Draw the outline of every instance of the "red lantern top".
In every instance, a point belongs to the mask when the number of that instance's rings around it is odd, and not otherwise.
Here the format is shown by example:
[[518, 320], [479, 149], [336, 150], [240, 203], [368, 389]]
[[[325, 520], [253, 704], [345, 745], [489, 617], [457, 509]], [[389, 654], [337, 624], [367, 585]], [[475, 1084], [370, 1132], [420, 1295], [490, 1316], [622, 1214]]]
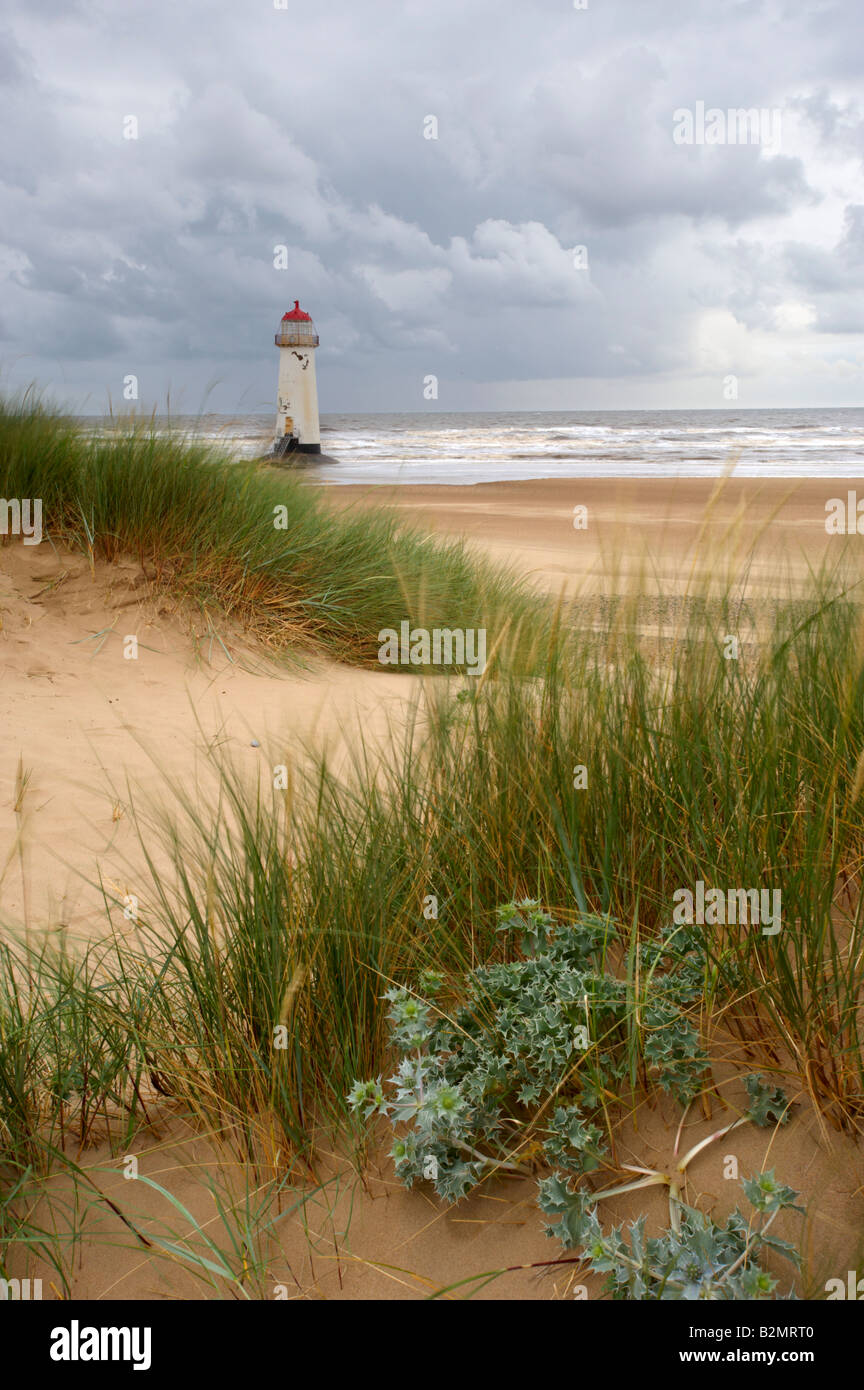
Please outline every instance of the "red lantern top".
[[274, 341], [278, 347], [318, 347], [319, 341], [311, 316], [300, 309], [298, 300], [294, 300], [294, 309], [283, 315]]
[[287, 320], [292, 321], [307, 321], [311, 322], [311, 316], [303, 311], [299, 307], [299, 301], [295, 299], [293, 310], [283, 315], [283, 321]]

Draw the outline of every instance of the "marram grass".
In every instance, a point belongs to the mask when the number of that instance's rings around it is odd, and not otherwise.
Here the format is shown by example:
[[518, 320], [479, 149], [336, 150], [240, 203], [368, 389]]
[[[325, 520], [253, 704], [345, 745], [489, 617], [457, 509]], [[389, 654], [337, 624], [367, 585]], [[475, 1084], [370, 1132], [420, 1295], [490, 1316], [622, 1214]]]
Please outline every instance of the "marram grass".
[[[459, 692], [432, 682], [390, 741], [357, 750], [352, 765], [337, 775], [323, 758], [295, 762], [290, 792], [275, 788], [265, 760], [259, 783], [249, 782], [224, 749], [215, 750], [216, 789], [210, 795], [175, 785], [161, 810], [129, 805], [153, 872], [133, 931], [112, 902], [118, 935], [84, 956], [8, 947], [6, 970], [6, 1123], [25, 1144], [47, 1103], [56, 1129], [86, 1133], [107, 1104], [146, 1119], [145, 1105], [167, 1097], [214, 1124], [244, 1127], [265, 1113], [286, 1145], [303, 1148], [321, 1119], [345, 1123], [345, 1097], [355, 1077], [377, 1074], [386, 1062], [382, 994], [427, 967], [451, 973], [487, 960], [496, 951], [495, 908], [515, 896], [532, 896], [566, 918], [582, 910], [610, 917], [645, 941], [671, 922], [675, 891], [695, 885], [782, 890], [782, 928], [770, 937], [751, 924], [703, 927], [711, 967], [700, 1006], [706, 1035], [711, 1016], [764, 1064], [793, 1074], [831, 1125], [857, 1130], [864, 1110], [860, 999], [864, 967], [859, 882], [864, 833], [860, 767], [864, 736], [864, 667], [855, 607], [823, 593], [806, 620], [782, 611], [749, 662], [729, 663], [703, 630], [680, 642], [675, 667], [661, 668], [621, 631], [549, 668], [543, 680], [464, 681]], [[587, 769], [586, 786], [574, 787], [574, 768]], [[158, 873], [167, 850], [173, 873]], [[288, 755], [269, 748], [274, 767]]]
[[88, 433], [27, 394], [22, 400], [0, 400], [0, 499], [41, 499], [43, 533], [48, 540], [83, 553], [90, 564], [124, 555], [136, 557], [156, 586], [205, 613], [215, 627], [229, 619], [274, 654], [315, 653], [353, 664], [378, 666], [379, 631], [408, 622], [430, 629], [486, 629], [490, 645], [497, 643], [502, 655], [539, 642], [550, 621], [545, 609], [515, 576], [468, 553], [459, 541], [436, 540], [399, 523], [385, 509], [335, 509], [290, 471], [268, 465], [228, 460], [214, 448], [175, 432], [158, 433], [145, 421], [118, 421], [113, 428]]
[[[16, 1242], [64, 1259], [55, 1239], [28, 1223], [27, 1183], [107, 1130], [119, 1148], [167, 1106], [252, 1159], [264, 1148], [314, 1157], [315, 1135], [352, 1132], [346, 1098], [357, 1078], [379, 1076], [390, 1064], [383, 993], [394, 984], [415, 988], [424, 969], [452, 979], [500, 954], [496, 907], [529, 896], [565, 921], [586, 912], [617, 921], [622, 947], [609, 966], [627, 981], [631, 1087], [643, 1086], [640, 946], [670, 924], [676, 892], [695, 886], [782, 891], [782, 927], [774, 936], [744, 924], [705, 924], [706, 978], [691, 1015], [710, 1051], [717, 1038], [812, 1102], [826, 1124], [859, 1133], [864, 1112], [861, 993], [864, 964], [860, 890], [864, 835], [864, 648], [858, 583], [840, 562], [787, 601], [746, 611], [734, 587], [705, 588], [649, 617], [639, 583], [617, 603], [543, 614], [528, 665], [502, 660], [491, 679], [428, 682], [407, 719], [381, 744], [356, 739], [350, 766], [337, 773], [325, 758], [269, 748], [257, 783], [216, 748], [212, 795], [167, 782], [163, 806], [128, 804], [152, 870], [133, 929], [106, 897], [116, 932], [86, 949], [10, 936], [0, 955], [0, 1137], [3, 1163], [0, 1267]], [[537, 632], [535, 601], [458, 551], [397, 531], [386, 517], [333, 514], [298, 481], [138, 432], [92, 442], [43, 411], [6, 407], [0, 415], [0, 494], [43, 497], [47, 529], [56, 543], [137, 554], [192, 601], [242, 620], [274, 649], [302, 648], [372, 662], [378, 629], [411, 620], [468, 627], [495, 612]], [[272, 507], [287, 500], [293, 522], [277, 558], [264, 522]], [[293, 791], [274, 787], [269, 764], [291, 763]], [[727, 635], [746, 631], [739, 658], [729, 660]]]

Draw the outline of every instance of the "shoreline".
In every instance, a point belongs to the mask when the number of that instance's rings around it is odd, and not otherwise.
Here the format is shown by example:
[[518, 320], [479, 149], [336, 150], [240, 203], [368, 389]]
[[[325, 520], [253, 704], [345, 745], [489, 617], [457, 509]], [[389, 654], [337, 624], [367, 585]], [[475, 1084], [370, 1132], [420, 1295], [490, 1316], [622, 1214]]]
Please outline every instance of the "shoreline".
[[583, 491], [589, 494], [609, 493], [611, 489], [619, 494], [674, 492], [677, 500], [692, 505], [707, 502], [715, 491], [720, 490], [727, 500], [739, 501], [743, 495], [763, 493], [776, 497], [799, 491], [812, 500], [832, 493], [850, 491], [850, 484], [859, 481], [864, 488], [864, 478], [837, 476], [799, 478], [794, 476], [748, 477], [733, 475], [725, 477], [647, 477], [621, 476], [607, 477], [596, 475], [579, 477], [528, 479], [508, 479], [471, 483], [347, 483], [339, 485], [339, 493], [380, 495], [386, 493], [404, 494], [471, 493], [487, 492], [492, 496], [509, 492], [524, 493], [535, 491], [541, 500], [547, 493], [551, 498], [564, 491]]
[[855, 539], [826, 533], [826, 503], [856, 490], [851, 479], [752, 479], [733, 476], [725, 479], [552, 479], [455, 485], [427, 484], [321, 486], [319, 491], [335, 507], [384, 506], [434, 534], [463, 538], [499, 563], [514, 565], [546, 592], [598, 586], [607, 590], [639, 569], [661, 590], [677, 593], [691, 581], [694, 561], [747, 567], [747, 586], [763, 591], [805, 581], [811, 566], [833, 561]]

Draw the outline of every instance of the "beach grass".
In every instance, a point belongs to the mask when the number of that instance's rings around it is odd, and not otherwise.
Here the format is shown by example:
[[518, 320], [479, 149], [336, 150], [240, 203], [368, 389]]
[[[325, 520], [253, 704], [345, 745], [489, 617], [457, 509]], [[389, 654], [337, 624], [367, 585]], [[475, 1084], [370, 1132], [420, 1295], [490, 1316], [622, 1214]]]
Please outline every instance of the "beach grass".
[[399, 628], [402, 621], [430, 629], [485, 629], [499, 645], [499, 660], [518, 655], [528, 632], [535, 648], [549, 616], [516, 575], [467, 552], [461, 542], [435, 539], [395, 520], [385, 509], [336, 510], [291, 470], [231, 459], [194, 437], [130, 416], [107, 427], [87, 431], [29, 393], [20, 398], [0, 400], [0, 498], [41, 500], [43, 532], [51, 542], [83, 554], [90, 565], [122, 555], [136, 558], [159, 591], [190, 605], [216, 627], [230, 620], [263, 649], [277, 655], [317, 654], [355, 665], [378, 666], [379, 630]]
[[[750, 921], [702, 925], [709, 963], [694, 1017], [711, 1054], [762, 1068], [810, 1100], [826, 1126], [858, 1135], [864, 1118], [862, 870], [864, 855], [864, 635], [858, 575], [845, 554], [794, 596], [748, 610], [736, 582], [716, 569], [661, 615], [638, 576], [620, 602], [583, 613], [549, 605], [518, 660], [502, 663], [492, 679], [430, 679], [384, 741], [355, 737], [349, 762], [335, 768], [323, 754], [268, 746], [254, 776], [222, 745], [210, 746], [210, 789], [166, 777], [161, 802], [125, 796], [151, 875], [134, 922], [106, 890], [109, 929], [99, 942], [76, 948], [62, 934], [8, 933], [0, 954], [0, 1128], [3, 1170], [0, 1275], [14, 1247], [43, 1251], [45, 1230], [28, 1225], [27, 1185], [106, 1134], [118, 1152], [164, 1108], [230, 1145], [242, 1162], [277, 1168], [287, 1154], [313, 1167], [319, 1136], [364, 1151], [345, 1099], [355, 1079], [379, 1075], [390, 1065], [383, 993], [393, 982], [416, 988], [424, 968], [451, 978], [502, 953], [495, 908], [518, 896], [536, 899], [562, 920], [587, 911], [616, 919], [627, 947], [614, 965], [630, 982], [631, 1093], [608, 1097], [626, 1113], [646, 1077], [637, 946], [671, 923], [676, 893], [701, 881], [708, 888], [782, 892], [781, 929], [768, 935]], [[39, 409], [0, 414], [0, 487], [7, 495], [42, 496], [54, 543], [140, 553], [179, 592], [241, 619], [271, 647], [300, 646], [364, 664], [371, 659], [367, 637], [407, 612], [448, 622], [513, 602], [517, 629], [536, 602], [454, 548], [429, 545], [376, 514], [334, 516], [304, 484], [139, 433], [93, 442]], [[280, 560], [263, 537], [269, 508], [286, 499], [293, 522]]]
[[[209, 1126], [240, 1126], [265, 1113], [288, 1146], [303, 1148], [320, 1122], [345, 1123], [344, 1097], [353, 1080], [385, 1067], [381, 995], [392, 981], [413, 981], [424, 967], [456, 972], [496, 952], [495, 907], [517, 895], [535, 897], [563, 916], [584, 910], [609, 915], [647, 939], [672, 920], [674, 893], [701, 880], [707, 887], [782, 890], [782, 926], [768, 936], [750, 922], [703, 928], [714, 969], [706, 985], [704, 1011], [768, 1064], [793, 1074], [831, 1124], [856, 1129], [864, 1106], [860, 997], [864, 968], [859, 883], [864, 836], [860, 754], [864, 746], [864, 668], [858, 607], [826, 589], [808, 612], [782, 610], [750, 659], [730, 662], [700, 616], [670, 666], [655, 662], [621, 622], [533, 680], [430, 682], [407, 719], [381, 745], [356, 748], [352, 763], [337, 772], [315, 755], [293, 762], [290, 788], [276, 788], [267, 768], [252, 782], [223, 747], [216, 748], [212, 794], [167, 781], [164, 807], [129, 807], [153, 872], [133, 931], [108, 894], [115, 934], [80, 958], [42, 946], [6, 957], [7, 1108], [23, 1144], [32, 1133], [38, 1086], [31, 1071], [52, 1073], [56, 1125], [70, 1125], [63, 1093], [75, 1091], [76, 1131], [82, 1140], [107, 1104], [141, 1118], [143, 1092], [177, 1100]], [[574, 771], [587, 770], [587, 786], [574, 788]]]

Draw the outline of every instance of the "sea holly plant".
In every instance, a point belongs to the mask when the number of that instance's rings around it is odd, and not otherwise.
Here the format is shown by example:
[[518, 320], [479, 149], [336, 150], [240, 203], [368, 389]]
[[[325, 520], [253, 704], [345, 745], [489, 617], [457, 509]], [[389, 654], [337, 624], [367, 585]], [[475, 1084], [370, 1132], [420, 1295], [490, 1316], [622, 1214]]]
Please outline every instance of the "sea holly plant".
[[[778, 1283], [760, 1264], [762, 1254], [772, 1249], [797, 1267], [801, 1260], [793, 1245], [767, 1233], [777, 1214], [784, 1209], [803, 1211], [795, 1203], [797, 1193], [777, 1180], [772, 1168], [740, 1183], [754, 1214], [748, 1221], [736, 1206], [723, 1227], [680, 1200], [680, 1190], [688, 1165], [709, 1146], [747, 1122], [763, 1126], [788, 1122], [789, 1105], [781, 1091], [756, 1074], [744, 1078], [751, 1105], [743, 1115], [693, 1146], [679, 1161], [672, 1173], [621, 1165], [642, 1175], [638, 1180], [600, 1191], [572, 1189], [560, 1171], [539, 1182], [540, 1209], [554, 1220], [546, 1223], [547, 1234], [559, 1239], [566, 1249], [576, 1249], [591, 1272], [607, 1274], [605, 1288], [614, 1298], [668, 1300], [770, 1299]], [[595, 1207], [608, 1197], [658, 1185], [668, 1188], [670, 1227], [659, 1239], [645, 1239], [643, 1217], [630, 1225], [629, 1243], [620, 1226], [604, 1234]]]
[[[402, 1059], [385, 1095], [377, 1101], [379, 1083], [356, 1082], [348, 1100], [366, 1120], [377, 1110], [397, 1127], [410, 1126], [411, 1134], [399, 1134], [393, 1154], [399, 1177], [409, 1185], [428, 1171], [427, 1159], [435, 1158], [436, 1187], [442, 1198], [455, 1201], [494, 1167], [525, 1171], [526, 1157], [541, 1158], [580, 1174], [598, 1167], [606, 1150], [603, 1135], [593, 1118], [630, 1078], [633, 1006], [627, 985], [604, 967], [616, 930], [610, 919], [584, 914], [572, 923], [558, 923], [532, 899], [499, 907], [497, 924], [509, 959], [475, 969], [462, 979], [455, 1005], [447, 1010], [410, 990], [396, 986], [386, 992], [392, 1041]], [[665, 1065], [665, 1082], [684, 1103], [698, 1093], [707, 1061], [696, 1033], [675, 997], [676, 973], [687, 953], [662, 971], [657, 969], [644, 1007], [644, 1066]], [[443, 981], [428, 974], [421, 982], [435, 1000]], [[536, 1113], [543, 1113], [542, 1123], [531, 1123]]]
[[[557, 922], [536, 900], [526, 899], [498, 908], [498, 926], [508, 958], [467, 972], [444, 1007], [442, 976], [427, 971], [419, 982], [424, 994], [397, 985], [385, 991], [392, 1042], [401, 1059], [390, 1080], [356, 1081], [347, 1099], [364, 1122], [386, 1115], [397, 1132], [391, 1153], [399, 1179], [409, 1188], [416, 1180], [431, 1180], [442, 1199], [455, 1202], [495, 1169], [524, 1173], [533, 1161], [555, 1170], [539, 1184], [540, 1207], [553, 1221], [546, 1228], [606, 1279], [613, 1296], [633, 1298], [766, 1297], [776, 1286], [757, 1261], [764, 1248], [795, 1253], [765, 1232], [779, 1209], [791, 1205], [795, 1195], [764, 1173], [744, 1186], [757, 1215], [754, 1227], [736, 1211], [722, 1228], [682, 1202], [680, 1193], [690, 1161], [740, 1124], [785, 1122], [789, 1108], [781, 1092], [758, 1077], [747, 1077], [749, 1111], [685, 1153], [672, 1174], [608, 1162], [608, 1109], [634, 1077], [633, 1063], [686, 1106], [704, 1089], [708, 1060], [688, 1012], [702, 996], [707, 962], [697, 933], [673, 929], [639, 950], [639, 988], [613, 974], [606, 963], [618, 933], [610, 919], [583, 913], [570, 923]], [[604, 1236], [595, 1208], [603, 1198], [661, 1184], [669, 1190], [670, 1230], [658, 1240], [646, 1239], [640, 1221], [631, 1226], [629, 1242], [619, 1228]], [[636, 1172], [637, 1179], [597, 1192], [584, 1185], [604, 1165]]]
[[576, 1249], [590, 1272], [606, 1275], [604, 1290], [615, 1299], [713, 1301], [732, 1299], [760, 1300], [773, 1296], [779, 1283], [760, 1265], [761, 1256], [769, 1249], [781, 1254], [797, 1267], [800, 1257], [792, 1245], [767, 1234], [776, 1213], [786, 1208], [802, 1211], [793, 1204], [797, 1194], [777, 1181], [772, 1169], [741, 1185], [755, 1210], [755, 1218], [748, 1221], [737, 1207], [722, 1226], [698, 1210], [678, 1202], [674, 1221], [660, 1238], [646, 1238], [644, 1216], [629, 1225], [629, 1241], [620, 1226], [604, 1233], [595, 1209], [598, 1200], [613, 1193], [571, 1192], [559, 1174], [540, 1182], [540, 1209], [556, 1219], [546, 1229], [569, 1249]]

